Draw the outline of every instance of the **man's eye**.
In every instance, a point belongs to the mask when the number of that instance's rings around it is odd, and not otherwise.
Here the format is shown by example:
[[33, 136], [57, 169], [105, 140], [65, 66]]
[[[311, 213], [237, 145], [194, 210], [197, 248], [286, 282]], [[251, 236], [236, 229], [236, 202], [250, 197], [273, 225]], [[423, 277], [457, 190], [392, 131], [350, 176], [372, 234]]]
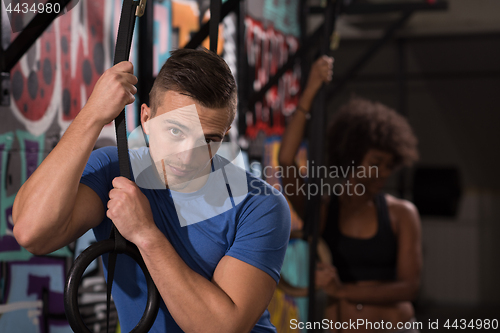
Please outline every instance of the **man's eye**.
[[175, 128], [170, 128], [170, 133], [175, 136], [179, 136], [181, 133], [181, 131], [179, 129]]

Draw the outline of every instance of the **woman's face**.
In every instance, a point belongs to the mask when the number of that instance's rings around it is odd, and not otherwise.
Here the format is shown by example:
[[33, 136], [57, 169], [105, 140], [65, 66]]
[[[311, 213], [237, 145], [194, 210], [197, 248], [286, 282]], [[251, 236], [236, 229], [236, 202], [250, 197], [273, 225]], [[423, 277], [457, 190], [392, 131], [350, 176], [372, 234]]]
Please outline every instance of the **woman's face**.
[[[387, 180], [394, 170], [394, 154], [378, 149], [369, 149], [363, 158], [361, 163], [357, 168], [357, 170], [355, 182], [363, 184], [368, 192], [372, 194], [376, 194], [382, 190]], [[365, 172], [358, 172], [363, 171]]]

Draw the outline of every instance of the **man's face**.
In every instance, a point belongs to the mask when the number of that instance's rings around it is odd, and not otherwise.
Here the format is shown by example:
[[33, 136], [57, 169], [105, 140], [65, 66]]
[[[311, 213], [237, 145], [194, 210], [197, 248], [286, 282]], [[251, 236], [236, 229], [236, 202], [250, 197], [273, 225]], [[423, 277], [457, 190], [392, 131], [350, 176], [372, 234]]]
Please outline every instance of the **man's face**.
[[224, 136], [229, 128], [229, 110], [223, 109], [212, 109], [204, 107], [190, 97], [176, 91], [167, 91], [164, 95], [161, 105], [153, 118], [144, 119], [144, 130], [149, 136], [150, 153], [159, 175], [172, 190], [184, 192], [192, 192], [197, 190], [205, 184], [207, 177], [211, 170], [211, 159], [218, 149]]

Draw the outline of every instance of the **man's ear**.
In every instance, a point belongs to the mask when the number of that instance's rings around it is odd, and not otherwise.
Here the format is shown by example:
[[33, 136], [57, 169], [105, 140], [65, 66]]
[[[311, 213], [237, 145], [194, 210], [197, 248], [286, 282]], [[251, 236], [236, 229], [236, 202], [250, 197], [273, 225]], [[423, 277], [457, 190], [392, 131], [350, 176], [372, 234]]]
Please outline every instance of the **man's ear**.
[[143, 131], [146, 135], [149, 135], [149, 126], [148, 122], [152, 117], [151, 113], [152, 111], [144, 102], [141, 106], [141, 114], [140, 118]]

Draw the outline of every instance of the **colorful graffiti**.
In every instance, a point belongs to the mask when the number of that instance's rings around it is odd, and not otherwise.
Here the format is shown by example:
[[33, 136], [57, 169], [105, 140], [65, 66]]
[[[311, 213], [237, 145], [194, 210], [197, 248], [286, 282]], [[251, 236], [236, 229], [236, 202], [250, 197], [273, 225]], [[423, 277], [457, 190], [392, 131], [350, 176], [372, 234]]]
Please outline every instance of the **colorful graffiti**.
[[[13, 236], [12, 207], [16, 193], [13, 189], [7, 190], [13, 183], [21, 185], [30, 176], [56, 142], [74, 118], [85, 103], [99, 77], [111, 63], [112, 49], [117, 30], [116, 7], [120, 8], [121, 0], [94, 2], [81, 0], [71, 11], [55, 20], [14, 67], [11, 72], [11, 103], [8, 115], [3, 117], [11, 124], [8, 131], [0, 134], [0, 261], [2, 268], [0, 278], [0, 332], [72, 332], [64, 316], [63, 291], [68, 264], [74, 260], [73, 251], [66, 247], [47, 256], [39, 257], [34, 256], [18, 244]], [[102, 274], [95, 263], [81, 283], [86, 285], [82, 290], [82, 309], [91, 307], [92, 316], [84, 316], [88, 326], [99, 332], [105, 317], [100, 309], [106, 294], [102, 287], [96, 288], [96, 280], [104, 286]], [[88, 247], [89, 239], [80, 238], [75, 247]], [[111, 130], [104, 130], [102, 136], [115, 137], [111, 126], [105, 126]], [[10, 40], [14, 40], [18, 34], [11, 34]]]
[[[9, 157], [17, 153], [20, 161], [20, 183], [24, 183], [42, 161], [43, 157], [45, 139], [44, 135], [36, 137], [26, 131], [17, 130], [15, 135], [11, 132], [0, 135], [0, 162], [2, 175], [9, 175], [8, 171]], [[15, 195], [7, 195], [6, 177], [1, 177], [0, 182], [0, 193], [1, 197], [0, 206], [0, 261], [15, 260], [28, 260], [33, 256], [26, 250], [18, 245], [13, 235], [12, 210]], [[68, 256], [72, 254], [66, 249], [62, 249], [54, 253], [54, 255]], [[19, 153], [11, 151], [12, 145], [16, 138], [20, 147]]]
[[300, 37], [300, 27], [298, 11], [299, 4], [299, 0], [265, 0], [263, 7], [263, 18], [273, 23], [275, 29], [286, 35], [290, 35], [296, 37]]
[[[254, 71], [253, 90], [258, 92], [288, 59], [289, 54], [293, 54], [299, 47], [298, 38], [292, 35], [286, 35], [275, 29], [273, 25], [269, 23], [266, 28], [263, 23], [248, 16], [245, 20], [246, 30], [246, 36], [245, 40], [248, 64]], [[290, 115], [295, 109], [297, 103], [300, 86], [300, 67], [296, 66], [291, 70], [286, 72], [280, 79], [277, 85], [271, 88], [266, 94], [264, 100], [256, 103], [254, 111], [249, 111], [246, 117], [246, 135], [254, 139], [261, 130], [267, 136], [283, 134], [285, 124], [285, 116]]]
[[[104, 39], [105, 33], [112, 21], [112, 15], [104, 15], [112, 10], [108, 2], [94, 1], [80, 1], [70, 12], [56, 19], [14, 67], [11, 72], [12, 88], [12, 101], [11, 108], [12, 112], [31, 134], [38, 135], [44, 133], [53, 122], [55, 115], [63, 132], [85, 103], [99, 77], [109, 65], [109, 46]], [[18, 34], [12, 34], [11, 40], [16, 38]]]
[[166, 1], [160, 2], [158, 1], [154, 3], [154, 25], [153, 30], [154, 34], [153, 39], [154, 44], [153, 47], [153, 75], [156, 76], [164, 62], [168, 59], [170, 50], [172, 50], [172, 2]]
[[30, 260], [20, 262], [14, 261], [8, 262], [4, 273], [6, 293], [4, 297], [6, 305], [0, 305], [0, 331], [5, 332], [71, 332], [64, 315], [63, 299], [66, 265], [66, 259], [42, 257], [34, 257]]

